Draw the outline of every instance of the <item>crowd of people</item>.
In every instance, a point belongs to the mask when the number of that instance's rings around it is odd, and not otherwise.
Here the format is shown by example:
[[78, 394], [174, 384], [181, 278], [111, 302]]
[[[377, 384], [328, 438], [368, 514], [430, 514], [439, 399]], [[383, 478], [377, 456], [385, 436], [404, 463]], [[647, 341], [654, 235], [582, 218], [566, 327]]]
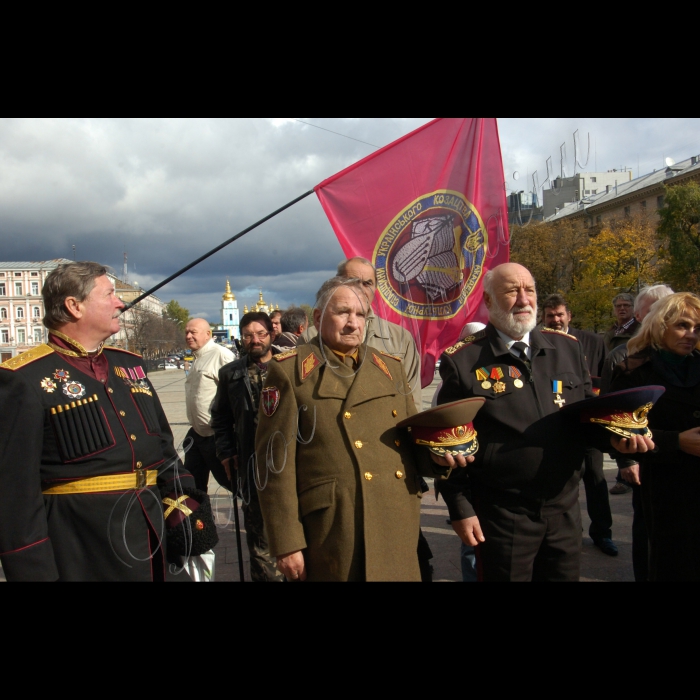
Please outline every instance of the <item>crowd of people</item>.
[[[242, 500], [251, 579], [258, 582], [333, 581], [430, 581], [432, 552], [420, 529], [420, 503], [430, 478], [449, 511], [449, 523], [460, 538], [463, 581], [575, 581], [580, 579], [582, 532], [578, 485], [584, 481], [592, 541], [605, 556], [618, 555], [603, 461], [605, 452], [617, 460], [618, 474], [610, 493], [619, 498], [632, 491], [634, 580], [700, 580], [700, 551], [695, 514], [700, 448], [700, 298], [658, 284], [611, 300], [616, 321], [604, 335], [576, 329], [565, 297], [553, 293], [539, 307], [535, 281], [525, 266], [507, 262], [488, 271], [482, 281], [488, 324], [468, 324], [440, 358], [440, 383], [431, 408], [423, 412], [419, 351], [411, 333], [372, 312], [377, 280], [371, 261], [352, 257], [318, 290], [311, 319], [298, 307], [271, 314], [250, 311], [240, 319], [240, 356], [215, 342], [206, 319], [189, 319], [185, 340], [194, 357], [184, 382], [188, 429], [183, 465], [174, 448], [171, 430], [139, 356], [104, 344], [118, 329], [122, 305], [102, 266], [95, 263], [64, 263], [48, 276], [44, 289], [49, 342], [0, 365], [0, 409], [4, 424], [0, 439], [0, 556], [7, 580], [189, 580], [194, 574], [187, 561], [210, 552], [217, 539], [206, 490], [211, 477]], [[431, 449], [457, 435], [474, 437], [471, 449]], [[587, 419], [591, 406], [605, 407], [606, 430]], [[666, 389], [652, 407], [648, 386]], [[424, 439], [427, 424], [437, 437]]]

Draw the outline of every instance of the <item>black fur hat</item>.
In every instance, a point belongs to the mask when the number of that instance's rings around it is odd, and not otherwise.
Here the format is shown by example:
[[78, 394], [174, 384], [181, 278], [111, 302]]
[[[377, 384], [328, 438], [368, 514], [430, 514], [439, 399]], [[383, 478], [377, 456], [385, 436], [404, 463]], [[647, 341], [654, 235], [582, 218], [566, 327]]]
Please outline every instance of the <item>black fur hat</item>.
[[214, 548], [218, 542], [218, 535], [209, 498], [205, 492], [194, 488], [190, 488], [185, 492], [163, 492], [163, 504], [168, 558], [175, 556], [197, 556]]

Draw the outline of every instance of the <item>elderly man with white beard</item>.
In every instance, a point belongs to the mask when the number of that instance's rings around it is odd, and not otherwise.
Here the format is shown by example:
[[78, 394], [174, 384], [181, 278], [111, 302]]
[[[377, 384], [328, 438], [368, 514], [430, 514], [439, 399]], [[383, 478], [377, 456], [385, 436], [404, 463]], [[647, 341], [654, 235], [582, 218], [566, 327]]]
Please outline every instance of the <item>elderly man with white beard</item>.
[[[438, 397], [439, 404], [473, 396], [483, 396], [486, 400], [473, 422], [481, 446], [474, 458], [446, 457], [449, 466], [459, 466], [440, 487], [454, 528], [465, 544], [477, 546], [478, 569], [484, 581], [571, 581], [580, 579], [581, 519], [578, 502], [579, 484], [586, 441], [591, 436], [555, 416], [563, 405], [592, 397], [591, 382], [584, 353], [576, 337], [551, 329], [536, 330], [537, 298], [534, 279], [526, 267], [508, 262], [489, 271], [484, 278], [484, 300], [490, 314], [487, 327], [444, 351], [440, 368], [443, 384]], [[609, 444], [622, 453], [643, 452], [654, 448], [651, 440], [637, 436], [630, 439], [613, 438]], [[606, 450], [606, 441], [601, 440], [595, 446]]]

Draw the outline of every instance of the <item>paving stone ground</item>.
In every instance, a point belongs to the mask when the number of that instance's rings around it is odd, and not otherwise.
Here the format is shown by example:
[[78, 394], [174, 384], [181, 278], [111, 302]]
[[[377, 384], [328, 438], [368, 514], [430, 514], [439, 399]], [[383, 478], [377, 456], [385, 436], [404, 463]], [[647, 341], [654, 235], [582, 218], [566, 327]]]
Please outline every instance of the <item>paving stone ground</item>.
[[[631, 553], [631, 531], [632, 515], [631, 494], [610, 496], [613, 519], [613, 539], [619, 549], [619, 556], [611, 557], [603, 554], [586, 535], [589, 523], [585, 505], [585, 491], [581, 484], [580, 499], [584, 531], [582, 545], [582, 570], [581, 581], [633, 581]], [[443, 501], [436, 502], [431, 482], [431, 490], [423, 496], [421, 510], [421, 526], [433, 552], [434, 581], [461, 581], [460, 540], [446, 521], [447, 509]], [[232, 498], [230, 492], [220, 487], [212, 478], [209, 484], [209, 492], [219, 527], [219, 543], [216, 549], [216, 581], [240, 581], [237, 549], [234, 526]], [[149, 374], [173, 430], [175, 441], [182, 455], [182, 443], [189, 428], [184, 403], [184, 372], [180, 370], [167, 370]], [[428, 408], [439, 379], [437, 375], [435, 381], [423, 390], [424, 408]], [[249, 558], [243, 531], [241, 538], [245, 580], [249, 580]], [[614, 463], [606, 457], [605, 474], [609, 487], [613, 485], [616, 469]], [[243, 517], [239, 506], [239, 518], [243, 529]], [[1, 567], [0, 580], [4, 581]]]

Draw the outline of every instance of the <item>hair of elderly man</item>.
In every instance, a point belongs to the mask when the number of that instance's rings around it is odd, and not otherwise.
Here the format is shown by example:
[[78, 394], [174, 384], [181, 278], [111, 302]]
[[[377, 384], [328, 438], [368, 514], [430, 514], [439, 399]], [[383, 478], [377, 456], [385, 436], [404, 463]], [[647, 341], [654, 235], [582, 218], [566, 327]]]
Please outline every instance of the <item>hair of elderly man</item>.
[[244, 314], [240, 320], [239, 327], [241, 331], [246, 327], [252, 323], [255, 322], [259, 323], [265, 327], [270, 334], [273, 330], [272, 322], [269, 315], [264, 312], [251, 312]]
[[356, 278], [347, 278], [340, 276], [336, 276], [324, 282], [319, 289], [317, 293], [314, 308], [319, 309], [323, 308], [334, 292], [341, 286], [352, 287], [362, 292], [361, 299], [366, 299], [362, 290], [362, 284], [360, 280]]
[[352, 262], [357, 262], [361, 264], [370, 266], [376, 274], [376, 269], [374, 265], [367, 259], [362, 257], [357, 256], [340, 262], [337, 267], [337, 276], [342, 277], [347, 277], [347, 265]]
[[[696, 323], [700, 324], [700, 298], [694, 294], [686, 292], [672, 294], [657, 301], [652, 307], [635, 336], [629, 340], [627, 345], [629, 356], [649, 347], [660, 349], [663, 336], [667, 328], [673, 325], [683, 316], [689, 316], [694, 319]], [[696, 348], [700, 350], [700, 342]]]
[[287, 332], [296, 333], [300, 326], [308, 326], [308, 319], [305, 311], [299, 307], [291, 307], [285, 311], [281, 318], [281, 327], [283, 332]]
[[74, 320], [65, 307], [65, 300], [69, 297], [74, 297], [80, 302], [84, 302], [94, 287], [96, 279], [107, 274], [107, 268], [99, 263], [88, 261], [60, 263], [47, 277], [43, 285], [42, 294], [44, 300], [45, 312], [43, 323], [48, 329], [54, 329]]
[[542, 305], [542, 309], [553, 309], [562, 306], [566, 307], [566, 311], [570, 313], [570, 310], [567, 302], [564, 296], [557, 293], [553, 293], [548, 296], [544, 301]]
[[648, 299], [658, 300], [669, 296], [674, 293], [673, 289], [669, 286], [664, 284], [658, 284], [656, 285], [646, 286], [641, 289], [634, 302], [634, 311], [635, 313], [639, 312]]
[[613, 306], [620, 300], [628, 301], [630, 304], [634, 304], [634, 296], [629, 293], [620, 293], [614, 297], [612, 301]]

